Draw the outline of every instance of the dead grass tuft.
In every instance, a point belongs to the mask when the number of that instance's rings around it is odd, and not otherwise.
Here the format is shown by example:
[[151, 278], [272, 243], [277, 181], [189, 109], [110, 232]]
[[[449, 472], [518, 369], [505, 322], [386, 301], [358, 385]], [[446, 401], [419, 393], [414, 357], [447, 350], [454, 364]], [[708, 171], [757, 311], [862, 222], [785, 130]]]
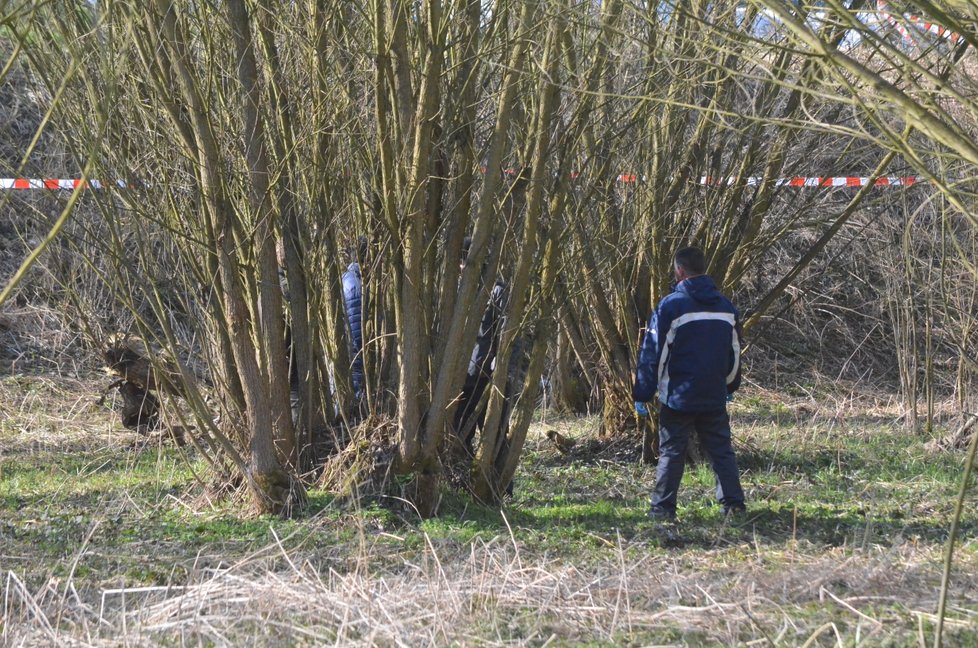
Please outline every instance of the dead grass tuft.
[[12, 455], [25, 444], [35, 447], [65, 448], [79, 442], [89, 446], [103, 438], [108, 442], [113, 426], [111, 408], [99, 406], [97, 391], [90, 380], [59, 375], [6, 376], [0, 375], [0, 432], [5, 432], [1, 448]]
[[50, 307], [33, 305], [16, 306], [9, 302], [0, 308], [0, 377], [20, 373], [46, 373], [61, 376], [79, 376], [89, 374], [93, 365], [90, 354], [84, 350], [81, 334], [66, 322], [63, 315]]
[[396, 452], [397, 436], [397, 422], [392, 418], [373, 415], [351, 428], [347, 428], [350, 437], [348, 442], [335, 444], [341, 449], [326, 460], [319, 483], [324, 489], [341, 497], [375, 497], [385, 493], [391, 481], [391, 470]]
[[[397, 570], [376, 571], [366, 550], [349, 569], [322, 568], [276, 543], [234, 567], [194, 572], [185, 585], [105, 589], [92, 599], [80, 594], [71, 583], [52, 580], [33, 592], [11, 571], [5, 582], [3, 640], [9, 645], [156, 645], [163, 639], [220, 646], [252, 644], [340, 645], [538, 645], [551, 641], [640, 642], [654, 637], [671, 641], [737, 643], [756, 638], [760, 645], [799, 645], [831, 619], [836, 634], [874, 645], [889, 636], [913, 636], [917, 617], [933, 610], [940, 549], [923, 553], [911, 544], [861, 551], [839, 548], [814, 559], [801, 553], [763, 556], [718, 550], [690, 565], [689, 557], [634, 553], [643, 542], [616, 540], [611, 560], [595, 568], [523, 556], [518, 534], [473, 542], [468, 554], [448, 559], [427, 535], [423, 552]], [[958, 626], [974, 628], [974, 615], [961, 608], [955, 616]], [[955, 593], [969, 607], [978, 601], [973, 590]], [[276, 569], [266, 568], [271, 554], [279, 557]], [[903, 603], [897, 615], [893, 603]]]

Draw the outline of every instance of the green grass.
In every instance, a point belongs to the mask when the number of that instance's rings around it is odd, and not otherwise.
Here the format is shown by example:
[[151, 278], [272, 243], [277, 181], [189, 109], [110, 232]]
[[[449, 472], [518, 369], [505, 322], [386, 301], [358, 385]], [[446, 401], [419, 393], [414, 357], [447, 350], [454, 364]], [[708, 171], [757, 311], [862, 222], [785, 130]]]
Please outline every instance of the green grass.
[[[110, 411], [76, 403], [69, 420], [56, 423], [45, 417], [43, 403], [68, 396], [55, 384], [3, 379], [3, 392], [19, 399], [0, 427], [0, 551], [3, 567], [37, 590], [46, 583], [70, 581], [80, 596], [94, 602], [108, 588], [182, 585], [199, 580], [203, 571], [257, 561], [271, 572], [294, 569], [300, 563], [320, 574], [366, 573], [400, 580], [436, 557], [443, 570], [461, 569], [478, 555], [502, 555], [550, 574], [570, 570], [584, 581], [624, 569], [633, 600], [631, 609], [659, 610], [662, 615], [592, 639], [561, 625], [561, 615], [514, 603], [502, 620], [487, 621], [475, 632], [516, 642], [542, 643], [548, 630], [557, 645], [617, 645], [655, 642], [724, 645], [786, 633], [780, 643], [800, 644], [827, 621], [837, 628], [817, 642], [832, 644], [837, 630], [848, 646], [867, 633], [867, 621], [831, 599], [834, 595], [869, 618], [887, 621], [866, 645], [916, 645], [918, 614], [934, 612], [941, 558], [961, 472], [962, 454], [927, 452], [923, 439], [889, 423], [893, 418], [796, 416], [791, 409], [755, 398], [740, 400], [734, 408], [735, 437], [750, 511], [747, 517], [728, 524], [715, 504], [713, 474], [707, 465], [689, 465], [680, 495], [680, 523], [674, 528], [655, 525], [645, 517], [654, 468], [596, 455], [560, 455], [542, 435], [542, 430], [556, 426], [569, 437], [593, 437], [597, 422], [591, 419], [556, 419], [534, 427], [516, 482], [515, 496], [501, 511], [480, 506], [460, 494], [446, 492], [439, 517], [421, 522], [390, 501], [365, 502], [358, 508], [313, 488], [307, 509], [295, 520], [241, 517], [239, 501], [206, 501], [193, 475], [205, 467], [179, 449], [150, 445], [131, 447], [133, 437], [115, 429]], [[969, 584], [958, 580], [953, 591], [955, 624], [948, 629], [952, 644], [969, 645], [978, 632], [978, 606]], [[973, 574], [978, 564], [978, 521], [972, 496], [962, 525], [957, 570]], [[742, 618], [736, 628], [716, 620], [686, 620], [667, 611], [706, 607], [714, 597], [725, 597]], [[734, 604], [744, 596], [761, 596], [766, 603], [746, 618]], [[662, 587], [658, 595], [641, 593], [651, 581]]]

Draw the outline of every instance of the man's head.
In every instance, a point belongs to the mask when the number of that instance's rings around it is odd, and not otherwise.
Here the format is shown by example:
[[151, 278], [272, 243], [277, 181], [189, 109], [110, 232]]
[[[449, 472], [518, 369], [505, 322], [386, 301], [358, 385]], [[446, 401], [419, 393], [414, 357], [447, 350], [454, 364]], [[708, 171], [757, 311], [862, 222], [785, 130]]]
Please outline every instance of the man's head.
[[683, 247], [675, 253], [674, 260], [674, 269], [677, 282], [680, 282], [686, 279], [702, 275], [706, 273], [706, 260], [703, 251], [696, 247]]

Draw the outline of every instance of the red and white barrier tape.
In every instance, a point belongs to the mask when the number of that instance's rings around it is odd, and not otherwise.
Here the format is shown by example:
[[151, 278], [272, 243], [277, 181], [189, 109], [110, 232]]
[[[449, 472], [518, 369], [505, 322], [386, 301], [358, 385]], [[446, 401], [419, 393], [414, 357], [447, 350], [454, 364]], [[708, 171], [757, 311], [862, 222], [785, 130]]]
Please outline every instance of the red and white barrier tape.
[[[106, 184], [97, 180], [89, 180], [86, 185], [81, 180], [73, 179], [0, 179], [0, 190], [22, 190], [35, 189], [58, 190], [71, 190], [85, 186], [94, 189], [106, 188]], [[860, 187], [869, 184], [870, 178], [846, 176], [830, 177], [799, 177], [784, 177], [776, 180], [777, 186], [803, 187]], [[739, 179], [734, 177], [711, 177], [705, 176], [698, 179], [699, 185], [732, 185], [741, 180], [749, 186], [761, 184], [763, 177], [748, 177]], [[878, 187], [891, 186], [909, 186], [925, 181], [921, 176], [888, 176], [877, 178], [873, 184]], [[645, 176], [640, 176], [633, 174], [620, 174], [616, 179], [622, 183], [635, 183], [645, 180]], [[131, 185], [121, 179], [112, 184], [120, 188], [126, 188]], [[579, 177], [579, 173], [571, 173], [572, 177]]]
[[888, 12], [888, 6], [885, 0], [877, 0], [877, 9], [885, 19], [902, 37], [904, 41], [912, 43], [913, 39], [909, 31], [894, 17]]
[[[861, 187], [870, 184], [870, 177], [858, 177], [841, 176], [837, 177], [802, 177], [780, 178], [775, 182], [779, 186], [804, 187]], [[893, 176], [879, 177], [872, 184], [877, 187], [890, 186], [909, 186], [925, 180], [919, 176], [897, 177]], [[719, 178], [701, 177], [699, 183], [705, 185], [733, 185], [739, 180], [733, 177]], [[760, 177], [748, 177], [741, 179], [749, 186], [760, 184], [764, 179]], [[636, 176], [626, 176], [631, 179]], [[627, 182], [636, 180], [622, 180]]]
[[[902, 13], [901, 18], [928, 33], [933, 34], [942, 39], [947, 39], [956, 44], [962, 40], [961, 36], [941, 25], [931, 22], [920, 17]], [[908, 29], [896, 18], [889, 13], [887, 0], [877, 0], [877, 9], [880, 13], [890, 24], [894, 29], [900, 33], [904, 40], [910, 43], [915, 43], [915, 39]]]
[[[79, 187], [86, 187], [94, 189], [101, 189], [105, 187], [105, 184], [98, 180], [90, 180], [86, 182], [76, 179], [48, 179], [0, 178], [0, 190], [23, 189], [72, 190]], [[117, 187], [124, 188], [128, 187], [128, 182], [122, 180], [118, 180], [114, 183]]]

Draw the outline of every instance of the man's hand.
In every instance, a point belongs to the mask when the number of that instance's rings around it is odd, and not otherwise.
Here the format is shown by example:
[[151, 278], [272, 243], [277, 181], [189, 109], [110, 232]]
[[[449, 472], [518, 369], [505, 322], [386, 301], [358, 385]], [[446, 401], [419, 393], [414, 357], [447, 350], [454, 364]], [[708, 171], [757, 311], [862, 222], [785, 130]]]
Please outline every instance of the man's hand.
[[645, 418], [649, 416], [649, 411], [645, 403], [636, 401], [634, 404], [636, 413], [640, 418]]

